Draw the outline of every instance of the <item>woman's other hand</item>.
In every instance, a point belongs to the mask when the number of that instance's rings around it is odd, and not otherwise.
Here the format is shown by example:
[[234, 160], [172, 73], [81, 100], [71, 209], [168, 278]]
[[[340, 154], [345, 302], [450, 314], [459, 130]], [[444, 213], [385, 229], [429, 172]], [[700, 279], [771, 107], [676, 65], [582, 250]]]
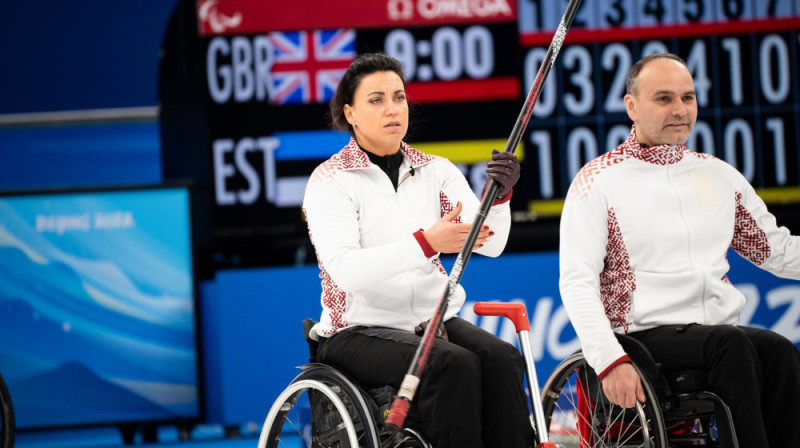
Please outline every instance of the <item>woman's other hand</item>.
[[[468, 223], [456, 223], [452, 221], [457, 219], [462, 210], [462, 204], [459, 202], [453, 210], [444, 216], [431, 227], [423, 231], [423, 235], [433, 249], [438, 252], [443, 253], [455, 253], [460, 252], [466, 240], [472, 224]], [[475, 250], [482, 246], [494, 233], [488, 226], [484, 225], [481, 229], [472, 250]]]

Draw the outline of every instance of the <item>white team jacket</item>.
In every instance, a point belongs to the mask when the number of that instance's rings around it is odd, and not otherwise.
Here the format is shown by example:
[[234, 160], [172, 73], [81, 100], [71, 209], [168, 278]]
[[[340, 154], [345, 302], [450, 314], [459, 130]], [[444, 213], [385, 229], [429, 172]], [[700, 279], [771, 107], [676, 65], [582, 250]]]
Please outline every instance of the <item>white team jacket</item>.
[[643, 149], [632, 131], [624, 144], [585, 165], [572, 182], [562, 213], [560, 243], [560, 293], [589, 363], [597, 372], [603, 372], [625, 354], [611, 332], [631, 332], [669, 324], [731, 324], [737, 321], [746, 299], [729, 281], [726, 274], [729, 268], [726, 256], [729, 247], [760, 267], [781, 277], [800, 279], [800, 241], [784, 227], [778, 227], [774, 217], [744, 177], [732, 166], [711, 156], [687, 150], [684, 145], [665, 145]]
[[[381, 326], [412, 331], [416, 325], [431, 318], [445, 290], [448, 276], [437, 256], [427, 258], [413, 234], [416, 230], [429, 228], [460, 201], [463, 205], [460, 220], [472, 223], [480, 204], [461, 172], [447, 159], [422, 153], [403, 143], [401, 147], [404, 157], [400, 170], [397, 192], [386, 174], [371, 162], [352, 138], [348, 145], [314, 170], [307, 185], [303, 205], [311, 240], [315, 248], [321, 271], [322, 287], [322, 314], [311, 335], [327, 338], [342, 328], [356, 325]], [[485, 222], [496, 234], [476, 252], [493, 257], [499, 255], [505, 247], [510, 228], [510, 206], [506, 202], [492, 206]], [[459, 284], [456, 292], [450, 296], [445, 320], [457, 314], [465, 300], [465, 292]]]

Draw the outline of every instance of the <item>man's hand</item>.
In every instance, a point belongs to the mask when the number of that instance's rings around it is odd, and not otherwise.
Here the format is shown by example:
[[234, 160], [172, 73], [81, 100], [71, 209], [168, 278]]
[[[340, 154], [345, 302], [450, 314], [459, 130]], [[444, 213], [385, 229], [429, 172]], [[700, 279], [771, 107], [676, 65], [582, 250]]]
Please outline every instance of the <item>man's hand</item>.
[[[444, 216], [432, 226], [422, 233], [425, 238], [430, 245], [436, 252], [445, 253], [457, 253], [461, 251], [472, 224], [470, 223], [454, 223], [453, 220], [457, 219], [462, 209], [462, 204], [459, 202], [455, 208], [451, 212]], [[480, 231], [473, 250], [478, 249], [494, 234], [488, 226], [484, 225]]]
[[625, 362], [614, 367], [602, 380], [603, 389], [607, 398], [612, 402], [624, 408], [631, 408], [635, 406], [636, 401], [645, 402], [646, 397], [638, 374], [631, 363]]

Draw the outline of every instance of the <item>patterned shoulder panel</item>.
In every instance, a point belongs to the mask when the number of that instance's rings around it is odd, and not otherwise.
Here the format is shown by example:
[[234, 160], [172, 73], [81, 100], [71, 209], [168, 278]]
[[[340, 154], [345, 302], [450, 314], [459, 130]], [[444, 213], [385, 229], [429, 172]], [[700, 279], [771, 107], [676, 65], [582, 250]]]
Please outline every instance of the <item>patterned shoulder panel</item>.
[[309, 178], [308, 187], [316, 187], [321, 185], [330, 183], [332, 180], [332, 174], [343, 169], [343, 166], [340, 154], [338, 153], [316, 167]]
[[[316, 168], [309, 179], [309, 186], [313, 187], [330, 182], [333, 174], [340, 171], [363, 168], [369, 167], [371, 163], [367, 155], [359, 146], [355, 139], [351, 138], [348, 144], [341, 150]], [[404, 142], [401, 142], [401, 150], [412, 166], [418, 167], [436, 159], [441, 157], [433, 155], [430, 155], [417, 150]]]
[[630, 151], [625, 145], [621, 145], [613, 150], [608, 152], [586, 164], [576, 175], [569, 189], [567, 197], [570, 199], [582, 199], [586, 197], [593, 183], [601, 172], [631, 157]]
[[334, 173], [345, 170], [368, 167], [370, 164], [368, 157], [359, 147], [356, 141], [351, 138], [350, 142], [344, 148], [316, 167], [310, 177], [308, 187], [314, 187], [331, 182]]
[[359, 146], [355, 139], [351, 138], [350, 142], [337, 154], [341, 157], [342, 163], [342, 169], [352, 169], [369, 167], [371, 162], [366, 154]]
[[440, 157], [424, 153], [412, 147], [405, 142], [401, 142], [401, 150], [412, 166], [417, 167], [425, 164], [436, 159]]
[[714, 155], [703, 153], [696, 152], [688, 149], [685, 149], [683, 154], [693, 156], [697, 158], [705, 160], [716, 159]]

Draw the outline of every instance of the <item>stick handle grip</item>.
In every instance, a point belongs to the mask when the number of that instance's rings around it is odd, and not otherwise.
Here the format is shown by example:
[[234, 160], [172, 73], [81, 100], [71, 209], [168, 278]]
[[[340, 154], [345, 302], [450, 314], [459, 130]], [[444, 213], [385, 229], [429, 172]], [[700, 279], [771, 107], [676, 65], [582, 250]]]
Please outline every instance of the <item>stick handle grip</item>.
[[385, 421], [386, 425], [390, 427], [390, 432], [395, 432], [403, 427], [406, 418], [411, 405], [410, 401], [401, 397], [395, 397], [391, 406], [389, 414]]
[[[389, 427], [390, 431], [395, 432], [403, 427], [404, 422], [406, 418], [418, 385], [421, 378], [411, 374], [407, 374], [404, 379], [396, 396], [393, 401], [388, 414], [385, 420], [386, 425]], [[432, 331], [429, 327], [425, 332]]]

